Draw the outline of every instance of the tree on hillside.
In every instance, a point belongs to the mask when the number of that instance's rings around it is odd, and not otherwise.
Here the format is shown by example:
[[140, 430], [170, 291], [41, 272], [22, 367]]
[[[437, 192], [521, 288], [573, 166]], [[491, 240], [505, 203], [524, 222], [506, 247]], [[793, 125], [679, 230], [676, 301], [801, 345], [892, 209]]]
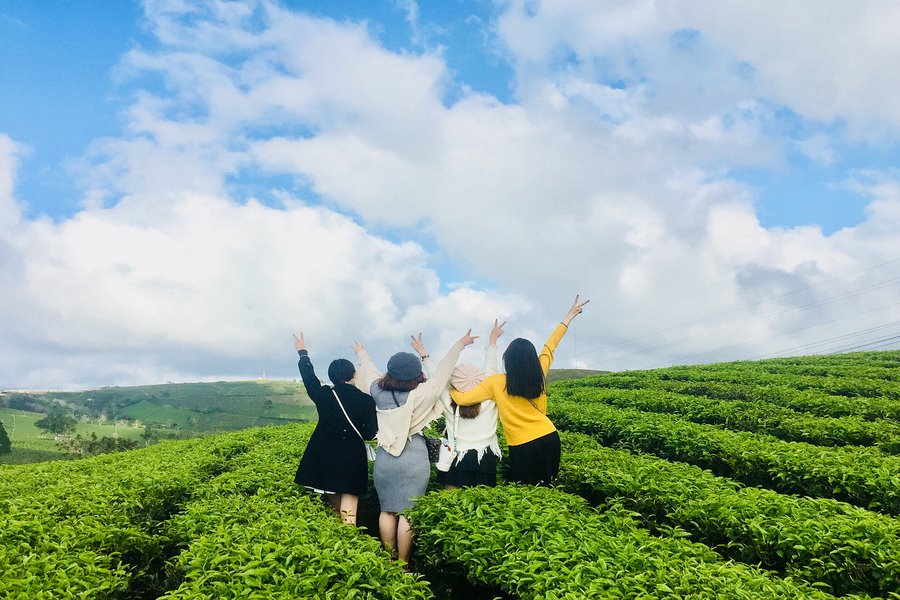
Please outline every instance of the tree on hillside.
[[159, 434], [156, 428], [149, 424], [144, 426], [144, 429], [140, 436], [145, 442], [145, 446], [158, 441]]
[[75, 419], [60, 412], [55, 412], [47, 415], [41, 419], [35, 422], [35, 426], [46, 432], [56, 434], [62, 434], [74, 432], [77, 422]]
[[10, 453], [11, 451], [11, 443], [6, 431], [3, 423], [0, 421], [0, 455]]
[[98, 438], [96, 434], [92, 432], [88, 437], [84, 437], [79, 434], [68, 440], [57, 445], [72, 455], [97, 455], [134, 449], [138, 446], [138, 442], [134, 440], [104, 436]]

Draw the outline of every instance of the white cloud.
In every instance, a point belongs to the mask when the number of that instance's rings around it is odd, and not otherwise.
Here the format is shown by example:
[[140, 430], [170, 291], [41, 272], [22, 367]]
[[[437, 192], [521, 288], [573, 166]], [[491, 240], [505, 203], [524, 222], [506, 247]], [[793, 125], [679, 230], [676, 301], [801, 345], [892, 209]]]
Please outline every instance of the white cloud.
[[20, 218], [21, 210], [14, 196], [15, 175], [21, 150], [8, 135], [0, 134], [0, 232], [17, 224]]
[[[163, 80], [166, 92], [147, 88], [135, 96], [122, 137], [98, 140], [80, 167], [86, 186], [85, 211], [59, 223], [27, 221], [1, 240], [11, 248], [2, 267], [22, 283], [2, 307], [10, 321], [0, 359], [26, 348], [0, 368], [0, 384], [45, 386], [251, 374], [290, 361], [289, 328], [303, 327], [321, 365], [359, 335], [382, 357], [406, 344], [407, 334], [425, 330], [432, 348], [446, 347], [470, 325], [486, 327], [494, 315], [512, 319], [507, 332], [540, 341], [577, 291], [593, 301], [558, 354], [559, 366], [640, 367], [676, 360], [734, 359], [835, 336], [837, 329], [788, 332], [832, 318], [868, 314], [840, 322], [851, 332], [898, 314], [873, 311], [893, 296], [889, 287], [853, 297], [850, 292], [884, 278], [884, 272], [867, 267], [900, 255], [896, 183], [888, 176], [852, 187], [871, 200], [865, 222], [827, 237], [818, 227], [764, 228], [754, 212], [752, 191], [727, 177], [732, 167], [778, 167], [796, 149], [828, 165], [834, 141], [823, 135], [794, 140], [777, 132], [774, 101], [816, 119], [849, 118], [861, 124], [895, 119], [891, 111], [847, 97], [806, 108], [814, 93], [830, 90], [815, 73], [802, 80], [802, 59], [784, 72], [760, 46], [767, 35], [785, 36], [746, 8], [712, 16], [676, 3], [603, 3], [587, 12], [583, 2], [510, 3], [497, 28], [516, 67], [516, 104], [504, 104], [485, 94], [468, 93], [449, 106], [443, 93], [450, 74], [439, 53], [405, 54], [386, 51], [361, 26], [296, 14], [266, 2], [252, 3], [148, 2], [148, 23], [162, 42], [158, 50], [135, 49], [118, 69], [123, 83], [150, 72]], [[229, 198], [230, 178], [244, 173], [289, 175], [308, 184], [322, 202], [287, 198], [277, 207]], [[12, 204], [13, 152], [0, 152], [0, 208]], [[732, 33], [740, 16], [760, 25], [758, 32]], [[818, 87], [806, 93], [785, 82], [792, 76]], [[450, 278], [432, 264], [448, 261], [458, 275]], [[846, 301], [803, 307], [844, 293]]]
[[349, 354], [350, 341], [360, 336], [380, 357], [406, 346], [406, 334], [422, 330], [431, 335], [431, 345], [438, 353], [449, 329], [460, 335], [476, 315], [486, 323], [490, 316], [508, 310], [524, 310], [528, 306], [510, 296], [462, 288], [444, 294], [422, 248], [411, 242], [396, 244], [371, 235], [345, 217], [291, 200], [284, 209], [269, 208], [252, 201], [242, 206], [220, 198], [184, 193], [165, 196], [128, 196], [109, 209], [88, 209], [59, 224], [41, 221], [27, 223], [2, 239], [10, 249], [3, 266], [16, 265], [16, 293], [4, 296], [2, 307], [6, 316], [0, 355], [19, 355], [0, 370], [0, 385], [21, 387], [74, 386], [169, 379], [257, 375], [266, 368], [271, 373], [290, 374], [291, 329], [303, 328], [319, 363], [324, 366], [329, 357]]
[[553, 75], [551, 66], [569, 51], [579, 59], [574, 69], [587, 76], [598, 71], [652, 91], [645, 102], [684, 114], [759, 96], [788, 107], [808, 118], [827, 122], [845, 120], [857, 134], [879, 136], [888, 125], [895, 134], [900, 123], [900, 105], [894, 101], [900, 88], [900, 72], [894, 67], [900, 48], [900, 6], [884, 0], [867, 0], [855, 3], [805, 0], [787, 4], [773, 1], [723, 4], [714, 0], [690, 1], [677, 0], [626, 2], [607, 0], [587, 4], [573, 0], [557, 0], [539, 3], [519, 0], [510, 3], [500, 19], [499, 31], [517, 64], [520, 80]]
[[722, 11], [720, 2], [669, 2], [676, 22], [696, 27], [720, 46], [731, 49], [733, 54], [754, 67], [761, 91], [773, 99], [810, 118], [826, 121], [845, 119], [859, 134], [880, 135], [878, 130], [887, 124], [895, 133], [900, 125], [900, 105], [894, 100], [900, 90], [900, 73], [894, 66], [900, 53], [900, 39], [896, 34], [900, 24], [900, 5], [882, 0], [866, 0], [849, 4], [833, 0], [825, 2], [806, 0], [787, 4], [772, 1], [734, 4]]

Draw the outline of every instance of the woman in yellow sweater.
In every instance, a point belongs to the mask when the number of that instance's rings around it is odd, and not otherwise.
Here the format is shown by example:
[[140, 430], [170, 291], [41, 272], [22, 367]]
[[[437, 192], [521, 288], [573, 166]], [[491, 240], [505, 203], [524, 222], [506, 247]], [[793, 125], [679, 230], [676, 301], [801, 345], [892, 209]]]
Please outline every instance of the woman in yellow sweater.
[[508, 446], [509, 478], [511, 482], [540, 485], [547, 485], [558, 475], [560, 459], [560, 439], [555, 427], [547, 416], [546, 375], [552, 363], [555, 349], [565, 334], [572, 319], [583, 312], [583, 308], [589, 301], [579, 302], [578, 295], [564, 318], [550, 336], [539, 355], [531, 342], [522, 338], [514, 339], [503, 354], [505, 373], [486, 377], [480, 384], [466, 392], [450, 389], [451, 398], [460, 406], [472, 405], [490, 398], [496, 403]]

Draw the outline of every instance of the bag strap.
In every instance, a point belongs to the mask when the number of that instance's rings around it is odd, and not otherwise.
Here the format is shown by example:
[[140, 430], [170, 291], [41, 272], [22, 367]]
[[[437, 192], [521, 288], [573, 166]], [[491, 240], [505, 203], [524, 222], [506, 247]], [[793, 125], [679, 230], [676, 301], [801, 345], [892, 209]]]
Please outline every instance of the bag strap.
[[391, 394], [394, 402], [397, 408], [401, 407], [396, 397], [395, 391], [393, 390], [391, 390]]
[[448, 422], [446, 429], [448, 436], [448, 440], [451, 447], [455, 449], [455, 441], [456, 433], [458, 429], [459, 417], [459, 405], [453, 407], [453, 426], [452, 431]]
[[347, 414], [340, 399], [336, 393], [336, 391], [332, 388], [332, 392], [339, 406], [345, 417], [353, 429], [365, 444], [365, 440]]

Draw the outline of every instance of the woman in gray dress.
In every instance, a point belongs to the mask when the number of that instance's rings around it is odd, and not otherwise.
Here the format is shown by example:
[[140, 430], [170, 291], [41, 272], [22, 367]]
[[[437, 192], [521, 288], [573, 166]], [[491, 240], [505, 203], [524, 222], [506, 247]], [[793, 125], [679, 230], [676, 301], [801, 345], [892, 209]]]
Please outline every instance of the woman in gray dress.
[[387, 372], [382, 374], [376, 367], [360, 342], [353, 344], [359, 360], [356, 383], [361, 390], [370, 394], [375, 402], [378, 425], [378, 447], [374, 468], [374, 481], [381, 508], [379, 520], [379, 534], [384, 547], [401, 561], [408, 562], [412, 547], [413, 535], [409, 522], [400, 512], [414, 506], [414, 498], [424, 494], [431, 474], [426, 445], [421, 431], [442, 414], [441, 394], [446, 388], [462, 349], [478, 339], [469, 330], [448, 352], [434, 371], [434, 375], [426, 381], [419, 357], [409, 352], [401, 352], [393, 355], [387, 363]]

